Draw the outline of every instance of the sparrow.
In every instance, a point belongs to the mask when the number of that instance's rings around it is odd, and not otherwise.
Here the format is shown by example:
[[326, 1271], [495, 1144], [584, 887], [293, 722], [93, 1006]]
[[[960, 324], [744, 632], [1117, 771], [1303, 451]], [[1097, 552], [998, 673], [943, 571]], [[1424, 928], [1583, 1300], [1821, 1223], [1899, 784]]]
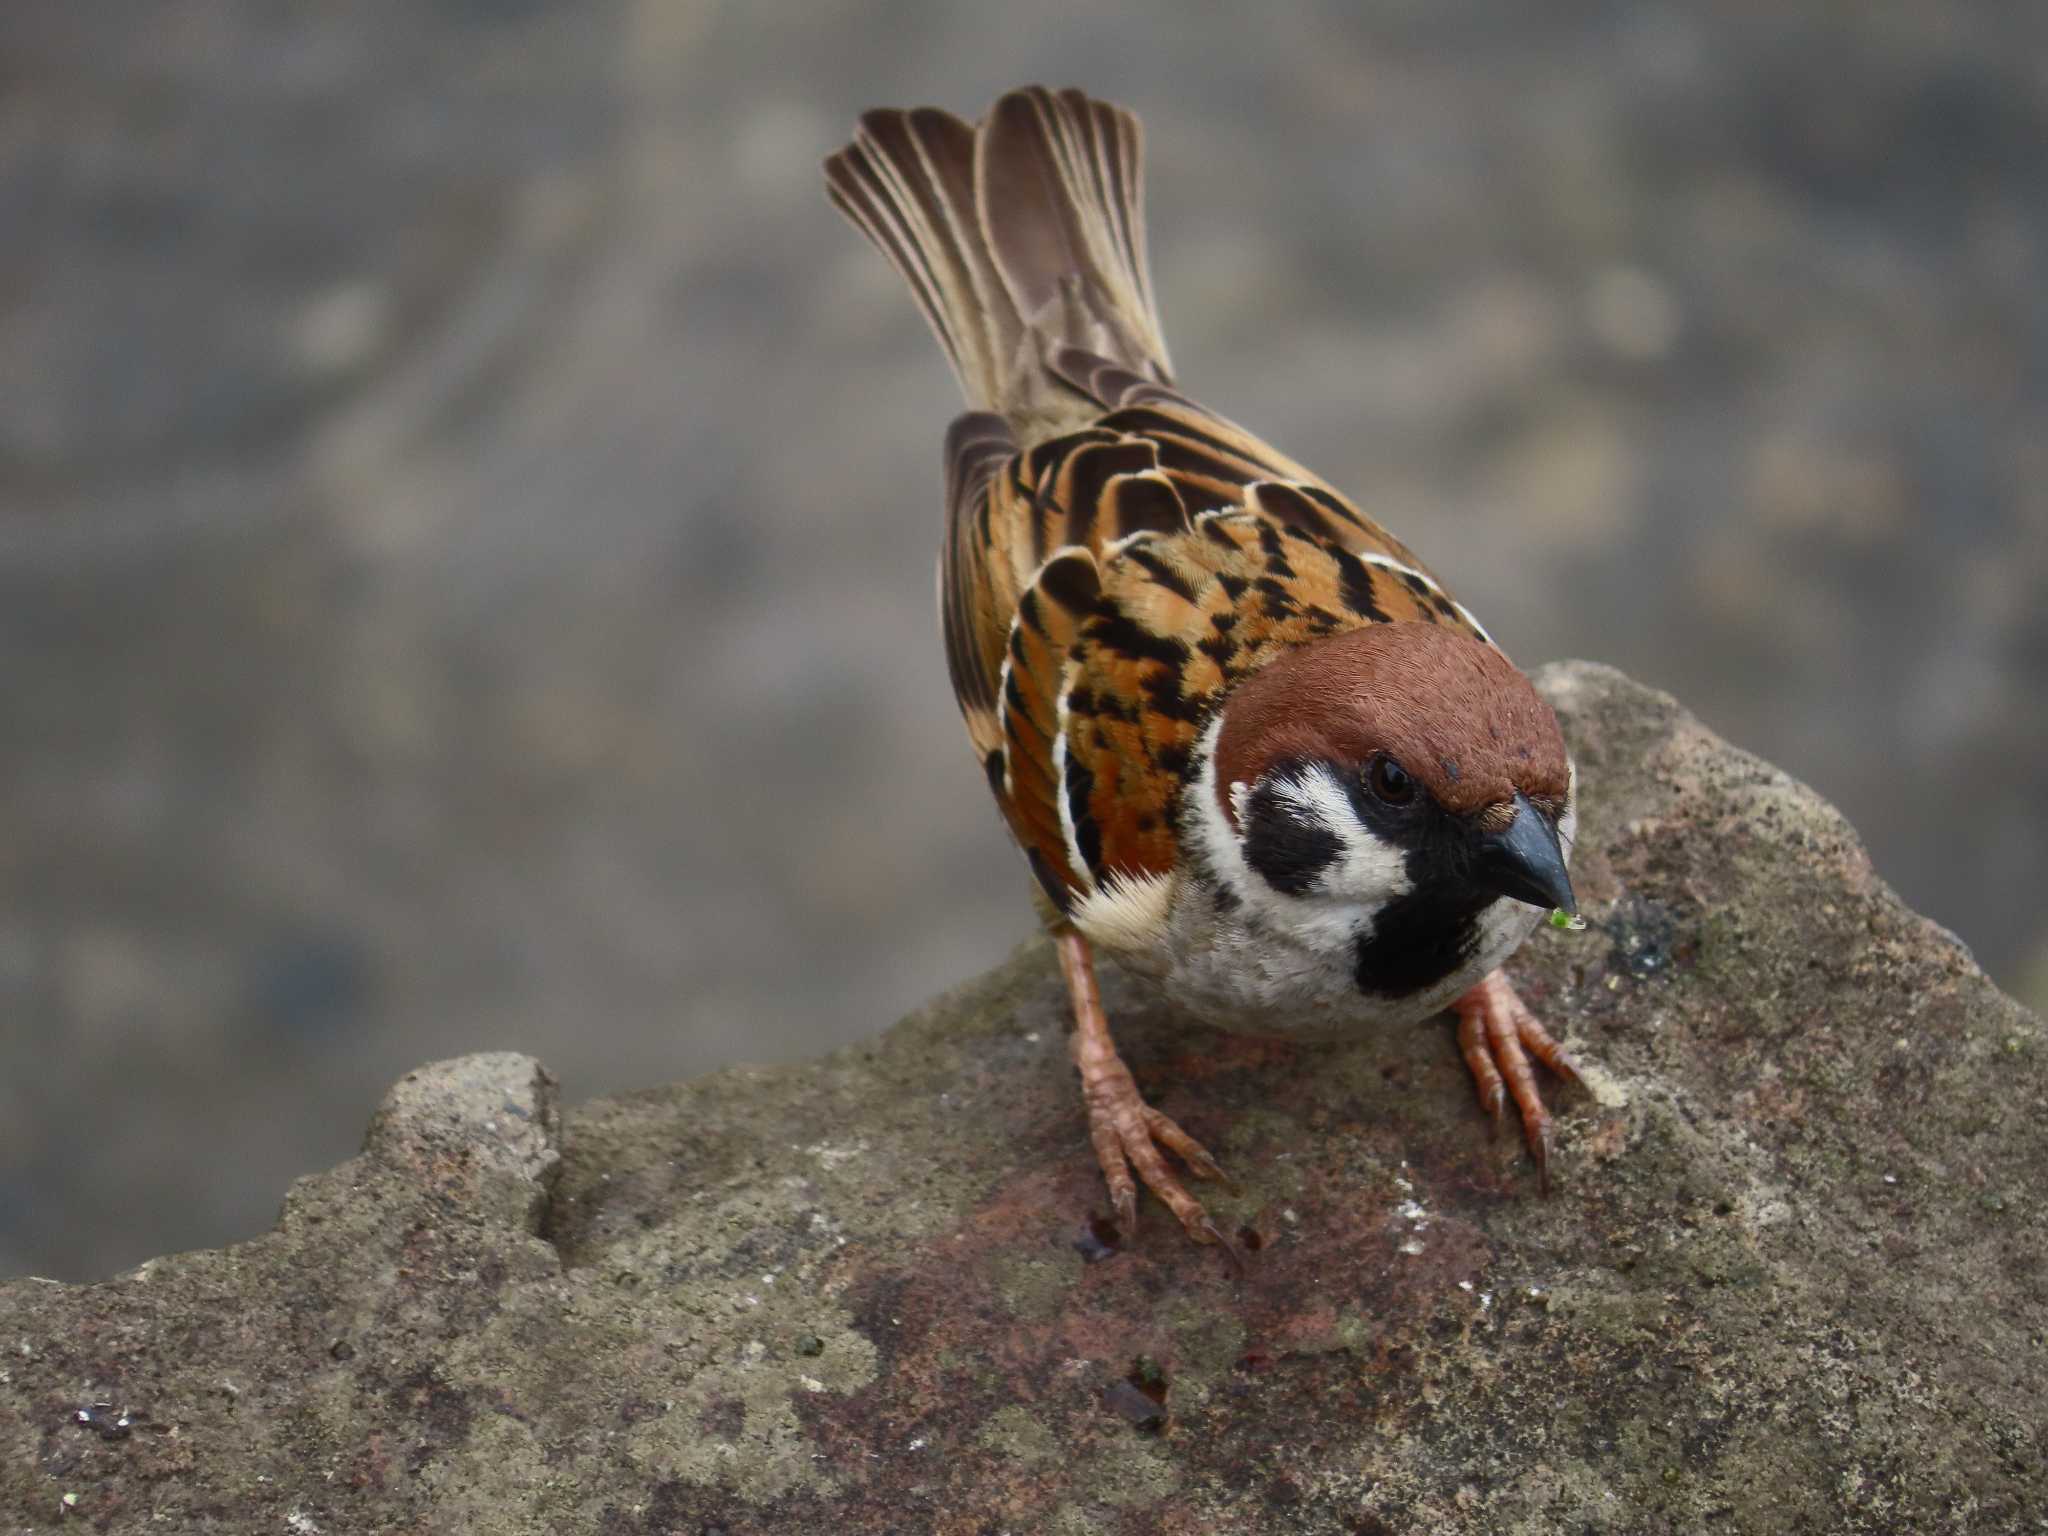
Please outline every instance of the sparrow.
[[1140, 1181], [1198, 1242], [1229, 1244], [1167, 1158], [1204, 1180], [1223, 1177], [1214, 1157], [1142, 1097], [1111, 1036], [1093, 965], [1098, 950], [1153, 983], [1185, 1014], [1237, 1032], [1342, 1039], [1455, 1012], [1459, 1049], [1496, 1126], [1510, 1097], [1546, 1189], [1551, 1127], [1530, 1059], [1569, 1080], [1578, 1070], [1498, 969], [1548, 910], [1577, 913], [1566, 865], [1575, 829], [1573, 769], [1554, 713], [1478, 622], [1411, 550], [1322, 479], [1177, 388], [1147, 271], [1139, 119], [1080, 92], [1031, 86], [1004, 94], [975, 125], [936, 108], [870, 110], [824, 168], [830, 198], [900, 271], [945, 353], [971, 407], [947, 429], [938, 595], [949, 674], [975, 755], [1032, 875], [1068, 991], [1090, 1138], [1120, 1230], [1134, 1233]]

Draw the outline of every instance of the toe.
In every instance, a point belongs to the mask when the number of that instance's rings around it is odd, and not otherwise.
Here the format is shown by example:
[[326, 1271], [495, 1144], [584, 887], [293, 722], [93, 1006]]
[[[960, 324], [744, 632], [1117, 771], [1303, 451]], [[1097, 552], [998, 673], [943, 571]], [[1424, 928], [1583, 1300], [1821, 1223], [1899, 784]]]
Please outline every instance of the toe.
[[1507, 1100], [1511, 1098], [1518, 1111], [1528, 1149], [1537, 1166], [1540, 1188], [1548, 1193], [1552, 1121], [1540, 1095], [1531, 1058], [1567, 1080], [1583, 1081], [1577, 1064], [1521, 1000], [1502, 974], [1495, 971], [1456, 1001], [1459, 1047], [1473, 1076], [1481, 1101], [1498, 1126], [1504, 1118]]
[[1528, 1057], [1523, 1048], [1520, 1033], [1512, 1021], [1495, 1015], [1487, 1020], [1488, 1037], [1502, 1078], [1520, 1113], [1527, 1145], [1541, 1168], [1546, 1166], [1545, 1147], [1550, 1118], [1543, 1104]]
[[1136, 1136], [1125, 1139], [1124, 1151], [1145, 1186], [1170, 1209], [1190, 1236], [1199, 1242], [1207, 1242], [1213, 1227], [1203, 1206], [1181, 1185], [1155, 1144], [1147, 1126]]
[[1488, 1036], [1484, 1012], [1477, 1008], [1459, 1007], [1458, 1045], [1474, 1081], [1475, 1091], [1482, 1107], [1499, 1129], [1504, 1106], [1505, 1090]]
[[1232, 1181], [1208, 1151], [1166, 1115], [1148, 1105], [1145, 1109], [1146, 1125], [1152, 1139], [1179, 1157], [1196, 1177], [1230, 1185]]
[[1115, 1223], [1122, 1241], [1126, 1245], [1135, 1240], [1137, 1228], [1136, 1193], [1135, 1187], [1127, 1178], [1121, 1188], [1111, 1187], [1111, 1198]]
[[1540, 1021], [1518, 999], [1515, 1008], [1515, 1031], [1520, 1044], [1547, 1067], [1561, 1077], [1575, 1081], [1581, 1080], [1577, 1066], [1566, 1049], [1548, 1032]]

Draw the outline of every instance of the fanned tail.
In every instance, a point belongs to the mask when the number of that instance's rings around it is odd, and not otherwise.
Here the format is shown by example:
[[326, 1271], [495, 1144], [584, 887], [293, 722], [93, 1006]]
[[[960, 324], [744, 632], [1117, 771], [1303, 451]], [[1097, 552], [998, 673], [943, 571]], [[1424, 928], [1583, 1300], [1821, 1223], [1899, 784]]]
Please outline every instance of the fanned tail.
[[[881, 109], [864, 114], [853, 142], [824, 162], [831, 198], [901, 272], [947, 355], [971, 407], [1004, 416], [1024, 446], [1086, 424], [1102, 407], [1073, 380], [1072, 353], [1077, 349], [1141, 379], [1168, 386], [1172, 379], [1146, 267], [1142, 193], [1142, 133], [1133, 114], [1072, 89], [1054, 92], [1035, 85], [1007, 93], [974, 127], [937, 108]], [[1054, 367], [1063, 352], [1070, 367]]]

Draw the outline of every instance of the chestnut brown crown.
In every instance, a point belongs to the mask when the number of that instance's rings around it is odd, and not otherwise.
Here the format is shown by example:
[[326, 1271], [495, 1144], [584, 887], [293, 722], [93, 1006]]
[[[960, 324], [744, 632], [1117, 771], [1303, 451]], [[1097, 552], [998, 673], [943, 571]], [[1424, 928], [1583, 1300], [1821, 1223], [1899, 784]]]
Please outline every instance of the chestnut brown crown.
[[1450, 628], [1421, 621], [1368, 625], [1288, 651], [1238, 685], [1226, 705], [1217, 747], [1216, 784], [1224, 815], [1236, 821], [1230, 785], [1255, 783], [1271, 768], [1288, 762], [1323, 761], [1364, 772], [1384, 756], [1448, 812], [1486, 822], [1513, 817], [1512, 801], [1519, 792], [1553, 820], [1562, 813], [1569, 791], [1569, 759], [1555, 715], [1523, 674], [1494, 647]]

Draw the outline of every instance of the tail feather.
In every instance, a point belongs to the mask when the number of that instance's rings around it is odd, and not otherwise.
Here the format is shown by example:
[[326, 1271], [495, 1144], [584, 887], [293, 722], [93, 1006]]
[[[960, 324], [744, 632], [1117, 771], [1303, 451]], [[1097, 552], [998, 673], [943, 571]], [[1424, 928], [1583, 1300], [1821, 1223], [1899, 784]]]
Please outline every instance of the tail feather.
[[[979, 135], [976, 185], [998, 265], [1017, 308], [1056, 341], [1093, 351], [1141, 372], [1165, 371], [1166, 361], [1144, 259], [1141, 131], [1134, 115], [1076, 92], [1029, 89], [1008, 94], [994, 106]], [[1070, 327], [1075, 317], [1065, 313], [1078, 296], [1085, 320], [1108, 329], [1110, 336], [1057, 329], [1040, 318], [1052, 313]]]
[[907, 281], [960, 379], [970, 392], [993, 375], [1000, 282], [987, 256], [974, 213], [973, 177], [974, 133], [965, 123], [935, 108], [909, 111], [877, 110], [863, 115], [854, 142], [826, 162], [828, 189], [834, 203], [884, 252]]
[[1030, 87], [1007, 94], [973, 128], [938, 109], [878, 110], [864, 115], [854, 141], [825, 162], [831, 198], [897, 266], [942, 344], [971, 406], [1005, 416], [1026, 443], [1084, 422], [1097, 408], [1052, 361], [1062, 350], [1082, 349], [1146, 381], [1172, 382], [1145, 261], [1141, 129], [1131, 113], [1076, 92]]

